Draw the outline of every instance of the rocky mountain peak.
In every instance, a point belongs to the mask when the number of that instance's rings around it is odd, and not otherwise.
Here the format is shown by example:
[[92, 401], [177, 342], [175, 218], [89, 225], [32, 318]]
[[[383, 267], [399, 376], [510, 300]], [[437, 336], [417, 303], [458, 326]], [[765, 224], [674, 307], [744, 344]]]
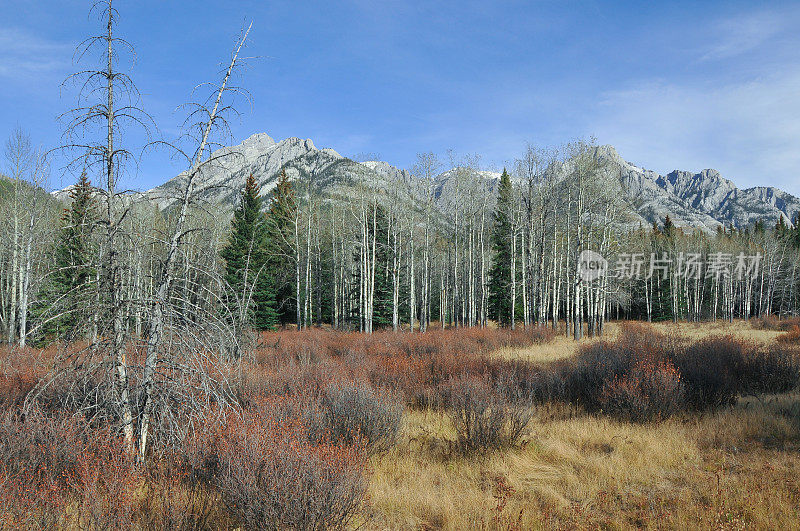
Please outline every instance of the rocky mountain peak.
[[[636, 224], [661, 223], [668, 214], [676, 225], [711, 232], [721, 225], [745, 227], [759, 220], [772, 225], [781, 216], [789, 224], [800, 211], [800, 199], [774, 187], [759, 187], [740, 189], [714, 169], [707, 169], [697, 172], [675, 170], [664, 175], [645, 169], [625, 160], [611, 144], [596, 147], [596, 153], [608, 175], [618, 179]], [[365, 179], [381, 187], [392, 182], [412, 182], [415, 178], [410, 172], [395, 167], [383, 161], [354, 162], [330, 148], [320, 149], [309, 139], [291, 137], [277, 141], [265, 133], [257, 133], [244, 140], [241, 144], [216, 150], [214, 156], [231, 155], [204, 169], [201, 180], [201, 197], [207, 201], [229, 208], [233, 206], [247, 176], [252, 173], [260, 184], [262, 193], [270, 193], [283, 168], [291, 179], [307, 179], [320, 189], [339, 190], [346, 194], [349, 185]], [[184, 175], [182, 174], [145, 194], [162, 209], [174, 204]], [[456, 180], [457, 167], [441, 173], [436, 179], [437, 196], [445, 198]], [[496, 173], [483, 171], [476, 174], [491, 188], [500, 176]], [[568, 168], [568, 162], [559, 167]], [[55, 193], [58, 198], [67, 195]]]

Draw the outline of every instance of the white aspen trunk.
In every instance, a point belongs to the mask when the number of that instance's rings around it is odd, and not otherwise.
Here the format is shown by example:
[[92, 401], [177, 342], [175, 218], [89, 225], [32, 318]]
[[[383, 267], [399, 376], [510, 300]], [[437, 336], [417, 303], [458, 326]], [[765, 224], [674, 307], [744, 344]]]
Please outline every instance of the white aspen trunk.
[[29, 230], [28, 239], [26, 243], [24, 271], [22, 283], [22, 288], [20, 300], [19, 339], [19, 343], [21, 347], [26, 347], [27, 327], [27, 320], [29, 297], [29, 293], [31, 274], [31, 265], [34, 223], [34, 212], [30, 212], [31, 220]]
[[372, 222], [372, 230], [371, 253], [369, 266], [368, 303], [367, 309], [368, 311], [368, 332], [372, 334], [373, 330], [374, 304], [375, 288], [376, 259], [377, 241], [377, 201], [373, 201]]
[[414, 222], [413, 215], [411, 221], [410, 246], [410, 263], [409, 296], [409, 316], [410, 330], [413, 334], [415, 328], [416, 306], [416, 298], [415, 289], [416, 281], [415, 258], [414, 237], [413, 230]]
[[18, 230], [19, 224], [16, 200], [15, 200], [13, 226], [14, 226], [12, 238], [12, 253], [11, 266], [9, 278], [10, 278], [11, 291], [9, 299], [8, 325], [7, 334], [7, 341], [9, 345], [13, 344], [16, 338], [17, 291], [17, 278], [19, 266], [18, 262], [19, 248], [19, 235]]
[[304, 328], [308, 328], [309, 324], [312, 320], [311, 295], [311, 262], [312, 258], [311, 254], [311, 224], [312, 208], [309, 197], [306, 230], [305, 274], [304, 277], [305, 282], [304, 299]]
[[[391, 235], [392, 237], [392, 255], [393, 259], [392, 266], [392, 284], [393, 288], [392, 315], [392, 327], [394, 332], [399, 331], [399, 312], [400, 272], [400, 260], [399, 249], [402, 243], [401, 238], [397, 230], [393, 230]], [[389, 237], [389, 229], [387, 229], [387, 245]]]
[[523, 318], [523, 326], [526, 330], [530, 323], [530, 314], [528, 302], [528, 291], [527, 287], [528, 283], [527, 272], [527, 251], [526, 246], [525, 231], [521, 230], [521, 239], [522, 255], [521, 260], [522, 280], [521, 284], [522, 292]]
[[481, 215], [480, 236], [480, 259], [481, 309], [480, 311], [481, 315], [480, 319], [481, 323], [481, 327], [486, 327], [488, 322], [487, 297], [486, 258], [485, 237], [486, 200], [484, 198], [484, 203]]
[[430, 216], [426, 215], [425, 238], [425, 244], [423, 254], [423, 285], [422, 302], [423, 306], [422, 311], [422, 319], [420, 325], [420, 332], [426, 332], [430, 321], [430, 259], [429, 255], [430, 247], [429, 230]]
[[296, 329], [302, 329], [302, 317], [301, 294], [301, 261], [302, 263], [300, 240], [300, 210], [298, 206], [294, 222], [294, 241], [295, 255], [294, 259], [295, 263], [295, 285], [296, 313]]
[[510, 325], [512, 330], [515, 330], [516, 324], [516, 291], [517, 287], [516, 274], [516, 267], [517, 259], [516, 255], [517, 251], [517, 236], [514, 229], [512, 229], [511, 242], [512, 240], [511, 265], [511, 289], [510, 298], [511, 306]]

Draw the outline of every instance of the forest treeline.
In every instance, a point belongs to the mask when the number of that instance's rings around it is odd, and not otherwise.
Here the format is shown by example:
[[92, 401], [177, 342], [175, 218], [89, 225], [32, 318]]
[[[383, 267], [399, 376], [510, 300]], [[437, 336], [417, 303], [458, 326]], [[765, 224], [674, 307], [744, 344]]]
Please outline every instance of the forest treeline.
[[[259, 427], [266, 418], [247, 415], [276, 392], [270, 376], [249, 389], [245, 372], [260, 350], [286, 348], [280, 364], [256, 362], [260, 370], [284, 371], [304, 386], [298, 367], [327, 366], [309, 347], [281, 344], [293, 336], [313, 338], [323, 331], [259, 334], [263, 330], [290, 325], [302, 329], [321, 326], [366, 333], [348, 335], [347, 341], [367, 341], [382, 354], [373, 361], [351, 356], [333, 340], [332, 355], [348, 366], [412, 375], [416, 369], [445, 382], [461, 375], [461, 363], [483, 369], [490, 358], [470, 358], [464, 342], [471, 336], [475, 352], [519, 340], [522, 345], [554, 336], [548, 326], [574, 337], [601, 334], [607, 318], [694, 320], [798, 314], [799, 219], [705, 232], [675, 227], [667, 217], [651, 226], [639, 226], [612, 167], [605, 166], [593, 142], [577, 141], [557, 149], [528, 147], [497, 181], [482, 172], [475, 157], [447, 160], [451, 170], [442, 175], [443, 161], [433, 153], [421, 153], [408, 176], [392, 181], [366, 170], [340, 185], [326, 187], [308, 171], [292, 179], [282, 170], [274, 187], [261, 190], [255, 175], [245, 176], [232, 216], [225, 205], [209, 204], [209, 176], [230, 167], [239, 154], [232, 148], [227, 120], [242, 101], [241, 71], [250, 25], [238, 35], [219, 78], [198, 85], [186, 105], [182, 137], [162, 139], [130, 75], [134, 48], [116, 33], [120, 14], [112, 0], [99, 0], [90, 12], [100, 18], [98, 33], [78, 46], [76, 73], [67, 80], [66, 92], [75, 91], [76, 105], [61, 115], [63, 144], [45, 150], [35, 148], [30, 136], [18, 127], [5, 144], [4, 176], [0, 181], [0, 333], [5, 341], [2, 384], [13, 387], [13, 415], [0, 418], [15, 437], [33, 433], [26, 424], [75, 417], [94, 433], [110, 428], [115, 451], [142, 462], [177, 451], [212, 424], [234, 431], [219, 431], [220, 441], [235, 441], [236, 423], [251, 417], [257, 444], [249, 446], [254, 466], [224, 467], [232, 471], [258, 472], [274, 438]], [[183, 168], [171, 189], [170, 206], [162, 210], [152, 198], [124, 190], [140, 157], [154, 149], [165, 149]], [[367, 387], [343, 391], [297, 393], [351, 407], [364, 397], [381, 409], [384, 396]], [[74, 184], [65, 203], [45, 192], [52, 172], [63, 171]], [[278, 408], [273, 411], [278, 428], [295, 415]], [[28, 484], [11, 469], [11, 478], [24, 494]], [[313, 451], [328, 455], [328, 445], [316, 440]], [[473, 397], [474, 383], [467, 382], [460, 395]], [[330, 418], [356, 418], [344, 408]], [[235, 461], [243, 454], [234, 445], [228, 455]], [[435, 353], [447, 349], [440, 370]], [[246, 480], [259, 487], [260, 472]], [[423, 335], [434, 327], [454, 330]], [[508, 329], [488, 330], [493, 321]], [[293, 440], [284, 447], [297, 456]], [[396, 349], [384, 337], [395, 337]]]
[[[600, 163], [595, 145], [578, 141], [555, 152], [529, 147], [509, 172], [504, 170], [498, 182], [486, 178], [473, 161], [455, 166], [442, 187], [436, 178], [443, 165], [434, 153], [420, 154], [411, 181], [371, 182], [366, 178], [343, 191], [330, 192], [318, 186], [311, 174], [291, 181], [284, 170], [271, 190], [264, 194], [252, 174], [244, 183], [232, 218], [201, 203], [189, 203], [182, 224], [190, 228], [182, 234], [171, 262], [170, 306], [180, 308], [181, 319], [196, 320], [203, 315], [228, 313], [240, 326], [262, 330], [289, 325], [304, 327], [326, 325], [339, 329], [367, 331], [384, 328], [424, 331], [432, 327], [486, 326], [492, 320], [506, 326], [559, 325], [576, 338], [601, 333], [606, 318], [692, 320], [797, 314], [800, 297], [797, 290], [800, 229], [780, 219], [776, 225], [760, 222], [748, 228], [721, 227], [713, 234], [676, 227], [668, 217], [652, 226], [634, 226], [613, 175]], [[16, 131], [6, 144], [7, 178], [0, 204], [4, 224], [0, 286], [2, 329], [9, 343], [97, 337], [101, 309], [103, 261], [110, 251], [103, 248], [103, 188], [92, 186], [85, 171], [70, 189], [67, 206], [41, 192], [48, 169], [24, 132]], [[147, 334], [149, 301], [154, 298], [170, 247], [164, 235], [173, 233], [181, 212], [174, 208], [162, 211], [146, 200], [130, 196], [119, 199], [119, 282], [123, 300], [122, 321], [127, 331], [139, 338]], [[608, 260], [604, 275], [591, 280], [581, 276], [581, 252], [593, 250]]]
[[[79, 69], [64, 82], [75, 89], [76, 106], [62, 114], [63, 144], [46, 150], [35, 148], [28, 134], [17, 127], [5, 144], [4, 178], [0, 179], [0, 332], [9, 344], [107, 342], [124, 388], [127, 343], [141, 341], [150, 367], [157, 365], [158, 351], [175, 338], [238, 355], [245, 332], [292, 325], [302, 328], [323, 325], [366, 332], [381, 328], [424, 332], [432, 327], [486, 327], [491, 320], [512, 328], [549, 325], [577, 338], [601, 333], [606, 318], [694, 320], [798, 314], [799, 219], [760, 222], [750, 227], [720, 227], [716, 233], [675, 227], [668, 217], [646, 227], [637, 222], [613, 168], [606, 163], [593, 142], [577, 141], [555, 149], [530, 146], [496, 179], [481, 171], [478, 157], [446, 157], [449, 170], [443, 174], [444, 160], [433, 153], [421, 153], [409, 172], [394, 180], [366, 170], [342, 185], [328, 186], [312, 172], [301, 172], [291, 180], [283, 170], [272, 188], [261, 190], [255, 175], [246, 178], [231, 220], [229, 207], [208, 203], [208, 177], [242, 155], [231, 149], [227, 120], [245, 93], [239, 82], [248, 27], [238, 38], [220, 78], [202, 86], [182, 108], [186, 113], [182, 136], [169, 142], [160, 136], [129, 73], [134, 48], [115, 33], [119, 12], [109, 0], [97, 3], [103, 30], [78, 46]], [[171, 189], [170, 206], [162, 210], [152, 198], [124, 190], [119, 184], [151, 149], [165, 149], [186, 168]], [[75, 182], [65, 203], [46, 193], [54, 160], [60, 161], [57, 169]], [[601, 266], [603, 275], [585, 275], [587, 266]], [[143, 145], [130, 145], [132, 138], [143, 138]]]

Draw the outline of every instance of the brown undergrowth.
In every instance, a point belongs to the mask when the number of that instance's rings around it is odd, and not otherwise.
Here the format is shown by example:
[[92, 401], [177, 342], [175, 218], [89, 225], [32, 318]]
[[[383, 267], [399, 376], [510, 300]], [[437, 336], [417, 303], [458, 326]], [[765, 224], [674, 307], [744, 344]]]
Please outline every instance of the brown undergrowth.
[[380, 332], [370, 336], [316, 329], [262, 334], [255, 354], [230, 375], [239, 404], [236, 410], [210, 414], [208, 424], [191, 432], [179, 447], [157, 454], [145, 468], [126, 458], [116, 432], [87, 422], [74, 412], [33, 408], [27, 416], [19, 410], [28, 392], [46, 372], [53, 353], [0, 351], [0, 497], [0, 528], [36, 527], [129, 529], [391, 528], [498, 529], [669, 527], [731, 528], [790, 527], [798, 521], [800, 454], [800, 397], [797, 393], [798, 346], [789, 327], [786, 339], [763, 341], [715, 326], [700, 336], [696, 325], [657, 327], [635, 324], [618, 325], [612, 338], [581, 342], [573, 355], [522, 358], [495, 354], [511, 350], [547, 350], [560, 343], [550, 330], [433, 330], [423, 334]]

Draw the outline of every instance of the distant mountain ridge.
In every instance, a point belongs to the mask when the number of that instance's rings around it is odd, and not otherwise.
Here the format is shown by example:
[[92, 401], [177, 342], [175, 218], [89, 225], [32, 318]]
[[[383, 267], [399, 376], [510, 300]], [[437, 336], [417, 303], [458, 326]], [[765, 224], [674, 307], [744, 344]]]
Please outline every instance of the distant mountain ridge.
[[800, 209], [800, 199], [782, 190], [772, 187], [737, 188], [733, 182], [722, 177], [717, 170], [705, 169], [698, 173], [676, 170], [664, 175], [638, 167], [624, 160], [612, 146], [599, 146], [599, 157], [605, 160], [610, 171], [617, 171], [628, 201], [639, 216], [646, 222], [662, 221], [667, 214], [678, 226], [702, 228], [707, 231], [715, 230], [720, 225], [742, 228], [747, 227], [759, 220], [774, 225], [781, 216], [787, 224], [791, 225]]
[[[773, 225], [781, 215], [789, 225], [800, 210], [800, 199], [775, 187], [757, 187], [740, 189], [714, 169], [707, 169], [697, 173], [676, 170], [664, 175], [637, 166], [623, 159], [611, 145], [596, 147], [598, 158], [609, 175], [618, 179], [636, 224], [662, 223], [667, 214], [677, 226], [713, 232], [721, 225], [742, 228], [759, 221]], [[264, 132], [253, 135], [238, 145], [217, 150], [211, 157], [221, 162], [205, 169], [201, 180], [203, 187], [201, 198], [210, 203], [232, 210], [247, 175], [253, 173], [265, 194], [272, 190], [283, 167], [291, 179], [301, 177], [310, 178], [314, 185], [327, 191], [341, 190], [345, 194], [351, 185], [365, 178], [384, 187], [394, 181], [407, 181], [414, 178], [411, 173], [381, 161], [356, 162], [331, 149], [317, 149], [312, 140], [292, 137], [276, 141]], [[146, 196], [164, 210], [174, 203], [185, 175], [182, 174], [146, 192]], [[435, 184], [438, 195], [447, 195], [452, 169], [438, 175]], [[480, 174], [487, 180], [487, 186], [493, 187], [499, 178], [499, 173], [484, 171]], [[233, 153], [237, 156], [223, 157]]]

